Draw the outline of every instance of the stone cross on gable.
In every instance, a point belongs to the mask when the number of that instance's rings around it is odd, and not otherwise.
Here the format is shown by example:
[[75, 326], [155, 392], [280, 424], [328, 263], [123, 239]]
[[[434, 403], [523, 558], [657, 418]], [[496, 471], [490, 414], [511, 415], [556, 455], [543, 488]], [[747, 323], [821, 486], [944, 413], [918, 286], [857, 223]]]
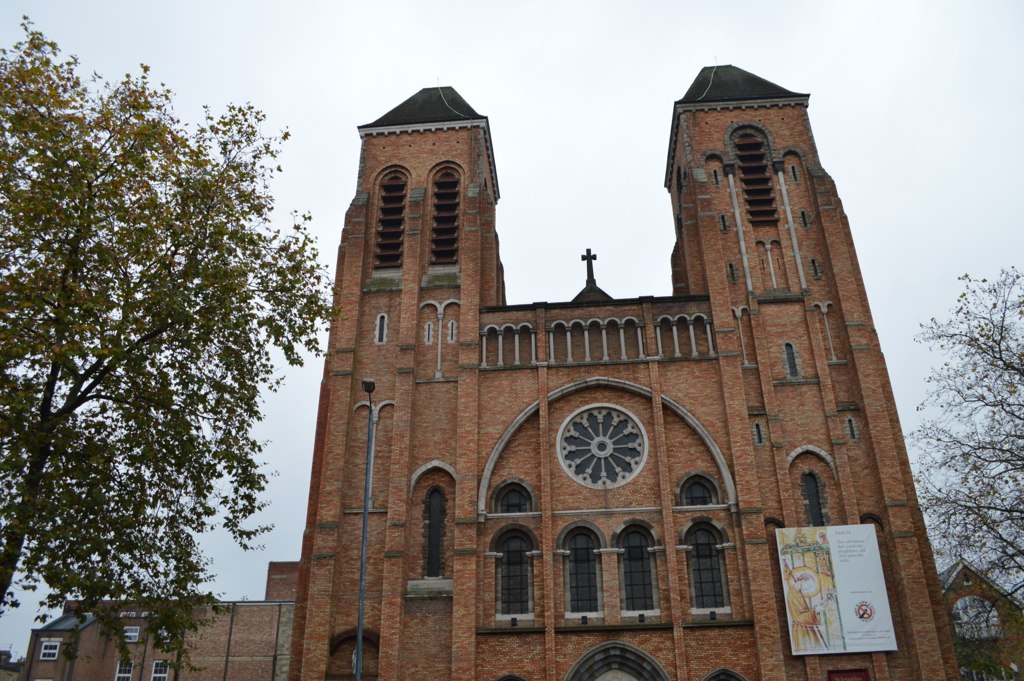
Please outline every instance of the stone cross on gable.
[[581, 260], [586, 262], [587, 266], [587, 279], [586, 286], [592, 286], [597, 284], [594, 276], [593, 261], [597, 260], [597, 255], [592, 253], [590, 248], [587, 248], [585, 254], [581, 256]]

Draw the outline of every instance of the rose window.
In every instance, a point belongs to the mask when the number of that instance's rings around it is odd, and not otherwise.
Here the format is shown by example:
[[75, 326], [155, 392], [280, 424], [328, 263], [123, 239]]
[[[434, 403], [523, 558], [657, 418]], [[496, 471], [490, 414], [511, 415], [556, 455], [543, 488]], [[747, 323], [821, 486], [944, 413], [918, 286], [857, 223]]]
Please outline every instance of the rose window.
[[576, 412], [567, 419], [560, 430], [558, 444], [559, 461], [566, 473], [585, 486], [603, 489], [620, 486], [635, 477], [643, 466], [646, 458], [647, 442], [646, 434], [636, 418], [621, 409], [608, 405], [588, 406]]

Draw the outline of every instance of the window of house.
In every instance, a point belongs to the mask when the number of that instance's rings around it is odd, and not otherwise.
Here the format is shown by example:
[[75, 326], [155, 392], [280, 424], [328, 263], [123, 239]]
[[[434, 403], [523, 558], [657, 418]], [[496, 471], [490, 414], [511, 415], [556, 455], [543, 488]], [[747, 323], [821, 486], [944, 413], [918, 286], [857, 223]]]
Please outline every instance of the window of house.
[[374, 340], [375, 344], [384, 344], [387, 340], [387, 324], [388, 320], [386, 314], [380, 313], [376, 319]]
[[498, 546], [501, 556], [499, 560], [499, 613], [505, 615], [527, 614], [531, 612], [530, 593], [530, 570], [528, 553], [532, 548], [531, 543], [527, 537], [516, 531], [505, 536]]
[[786, 365], [787, 375], [792, 378], [796, 378], [799, 377], [799, 373], [796, 356], [795, 349], [792, 343], [787, 342], [784, 346], [784, 350]]
[[402, 266], [404, 230], [404, 214], [406, 202], [407, 184], [405, 176], [395, 171], [384, 178], [381, 184], [379, 194], [379, 214], [376, 238], [374, 264], [375, 268], [393, 268]]
[[126, 626], [123, 630], [124, 641], [130, 643], [138, 642], [140, 635], [140, 627], [136, 626]]
[[425, 570], [425, 577], [441, 577], [443, 570], [442, 550], [443, 526], [446, 513], [444, 493], [439, 489], [435, 488], [428, 493], [424, 512], [426, 523]]
[[532, 511], [531, 497], [528, 491], [522, 486], [518, 484], [509, 484], [501, 491], [497, 505], [499, 513], [523, 513]]
[[622, 555], [622, 566], [624, 611], [644, 611], [654, 609], [654, 584], [650, 548], [651, 544], [646, 534], [639, 530], [630, 530], [623, 536], [621, 546], [624, 551]]
[[60, 644], [60, 640], [45, 639], [41, 641], [40, 656], [40, 660], [56, 660], [57, 658]]
[[819, 480], [812, 472], [806, 472], [801, 477], [801, 485], [807, 509], [807, 517], [809, 525], [817, 527], [826, 525], [823, 508], [823, 503]]
[[117, 664], [115, 674], [114, 681], [131, 681], [133, 669], [133, 661], [120, 660]]
[[434, 326], [432, 322], [426, 322], [424, 329], [424, 345], [431, 345], [433, 341]]
[[709, 528], [697, 526], [687, 533], [686, 544], [692, 547], [688, 561], [693, 591], [692, 608], [711, 608], [724, 607], [725, 602], [721, 553], [718, 547], [719, 539]]
[[157, 660], [154, 661], [152, 670], [151, 681], [168, 681], [169, 671], [169, 665], [167, 660]]
[[1003, 633], [999, 613], [992, 602], [980, 596], [974, 595], [966, 595], [959, 598], [953, 606], [952, 615], [955, 630], [957, 635], [965, 639], [978, 641], [987, 640], [995, 640], [1003, 637]]
[[568, 559], [569, 611], [575, 613], [596, 613], [600, 611], [599, 598], [596, 543], [591, 533], [579, 531], [570, 536], [566, 548], [569, 552]]
[[454, 170], [446, 169], [438, 174], [434, 179], [433, 214], [433, 224], [431, 236], [431, 264], [456, 264], [458, 257], [458, 240], [459, 190], [460, 178]]
[[701, 477], [696, 477], [691, 479], [685, 484], [683, 492], [683, 504], [687, 506], [702, 506], [714, 503], [714, 496], [711, 483]]

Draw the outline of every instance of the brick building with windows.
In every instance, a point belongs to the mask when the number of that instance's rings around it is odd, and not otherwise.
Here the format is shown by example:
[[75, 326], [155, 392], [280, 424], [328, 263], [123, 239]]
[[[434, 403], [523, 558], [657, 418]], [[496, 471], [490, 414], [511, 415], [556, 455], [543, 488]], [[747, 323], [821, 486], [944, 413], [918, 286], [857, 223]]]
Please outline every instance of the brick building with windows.
[[[297, 568], [296, 562], [270, 562], [264, 601], [223, 602], [224, 611], [215, 613], [208, 607], [195, 608], [194, 616], [205, 623], [189, 640], [192, 669], [173, 669], [172, 657], [158, 646], [147, 627], [148, 613], [129, 605], [122, 605], [123, 635], [131, 657], [122, 661], [115, 642], [103, 634], [98, 623], [87, 614], [79, 621], [74, 601], [67, 603], [63, 614], [32, 633], [20, 678], [25, 681], [284, 681], [288, 676]], [[77, 627], [80, 638], [76, 655], [70, 660], [65, 653]]]
[[[333, 322], [322, 385], [307, 519], [298, 586], [290, 679], [352, 679], [356, 629], [363, 480], [370, 418], [377, 421], [370, 508], [364, 678], [551, 681], [938, 680], [956, 678], [956, 664], [939, 585], [918, 506], [892, 395], [846, 219], [835, 187], [818, 158], [807, 115], [808, 98], [732, 66], [705, 67], [673, 110], [665, 180], [674, 217], [675, 247], [671, 254], [671, 295], [616, 300], [599, 288], [592, 272], [577, 298], [561, 303], [507, 304], [495, 217], [499, 190], [489, 124], [451, 87], [426, 88], [374, 122], [360, 127], [359, 186], [346, 216], [336, 268], [340, 314]], [[895, 624], [897, 652], [792, 656], [774, 528], [862, 523], [875, 527]], [[364, 376], [377, 381], [371, 396], [360, 389]]]

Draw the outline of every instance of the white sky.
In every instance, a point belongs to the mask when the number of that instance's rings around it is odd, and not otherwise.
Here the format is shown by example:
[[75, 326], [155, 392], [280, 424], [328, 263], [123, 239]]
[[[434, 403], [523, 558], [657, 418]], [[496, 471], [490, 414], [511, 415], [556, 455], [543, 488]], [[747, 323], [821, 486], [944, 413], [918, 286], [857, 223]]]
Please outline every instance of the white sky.
[[[704, 65], [734, 64], [793, 91], [811, 93], [810, 114], [823, 165], [835, 180], [850, 220], [875, 319], [891, 374], [904, 430], [914, 428], [929, 366], [940, 361], [912, 341], [920, 322], [949, 310], [959, 290], [959, 274], [989, 275], [1018, 262], [1024, 241], [1016, 167], [1003, 164], [1024, 159], [1024, 132], [1020, 127], [1024, 81], [1024, 5], [1013, 2], [791, 2], [422, 2], [110, 1], [106, 2], [5, 0], [0, 6], [0, 46], [18, 41], [22, 14], [82, 62], [82, 69], [113, 79], [145, 62], [175, 93], [178, 116], [198, 121], [202, 106], [249, 101], [268, 114], [267, 131], [289, 128], [293, 135], [281, 159], [286, 171], [274, 187], [283, 221], [290, 210], [312, 211], [323, 260], [332, 270], [345, 211], [354, 193], [360, 140], [354, 126], [372, 121], [426, 85], [453, 85], [479, 113], [490, 116], [501, 194], [497, 214], [509, 303], [569, 300], [584, 284], [583, 249], [595, 250], [597, 283], [614, 297], [670, 294], [671, 208], [663, 183], [672, 108]], [[269, 398], [259, 436], [269, 438], [268, 467], [278, 472], [267, 493], [272, 505], [263, 519], [276, 525], [263, 551], [244, 554], [216, 535], [207, 541], [218, 578], [213, 588], [225, 599], [261, 599], [267, 561], [298, 559], [304, 519], [321, 362], [288, 372], [287, 387]], [[33, 607], [0, 617], [0, 649], [26, 650]]]

